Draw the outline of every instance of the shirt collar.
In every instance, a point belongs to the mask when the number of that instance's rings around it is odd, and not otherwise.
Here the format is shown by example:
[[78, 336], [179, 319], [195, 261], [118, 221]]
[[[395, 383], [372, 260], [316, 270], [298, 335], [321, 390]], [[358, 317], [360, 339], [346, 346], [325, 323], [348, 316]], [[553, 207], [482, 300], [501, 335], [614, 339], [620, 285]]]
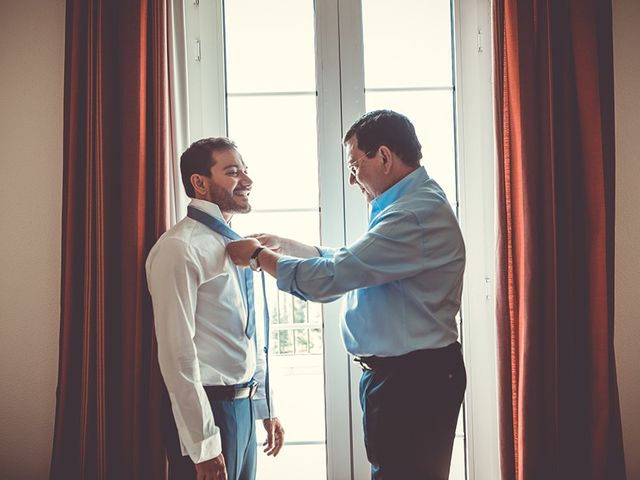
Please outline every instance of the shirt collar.
[[229, 224], [224, 218], [220, 209], [218, 205], [214, 203], [205, 200], [199, 199], [192, 199], [189, 205], [222, 221], [226, 224]]
[[421, 166], [403, 178], [377, 197], [371, 201], [371, 212], [370, 219], [374, 218], [384, 209], [399, 199], [407, 192], [411, 190], [417, 185], [429, 179], [429, 177], [424, 166]]

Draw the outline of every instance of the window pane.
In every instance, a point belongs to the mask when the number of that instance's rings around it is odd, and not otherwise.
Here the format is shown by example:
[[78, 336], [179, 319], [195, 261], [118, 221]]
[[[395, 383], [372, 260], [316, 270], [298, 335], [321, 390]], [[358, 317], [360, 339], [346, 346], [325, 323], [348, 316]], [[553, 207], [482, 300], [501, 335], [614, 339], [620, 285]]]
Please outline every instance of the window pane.
[[423, 157], [422, 162], [430, 176], [442, 186], [450, 203], [456, 202], [455, 151], [454, 144], [453, 91], [438, 91], [416, 92], [367, 92], [366, 97], [366, 107], [368, 111], [382, 108], [394, 110], [407, 116], [415, 126], [417, 135], [422, 146]]
[[451, 22], [450, 0], [395, 0], [392, 5], [388, 0], [362, 0], [363, 17], [365, 68], [365, 88], [452, 86]]
[[276, 332], [277, 349], [280, 354], [290, 354], [294, 353], [293, 344], [293, 336], [291, 330], [281, 330]]
[[[279, 454], [277, 458], [269, 457], [265, 455], [259, 455], [258, 460], [257, 479], [297, 480], [327, 479], [326, 468], [325, 449], [324, 445], [286, 445]], [[289, 437], [289, 427], [285, 426], [287, 438]]]
[[304, 354], [309, 353], [309, 346], [308, 329], [298, 329], [294, 331], [295, 353], [298, 354]]
[[[272, 382], [277, 410], [277, 415], [281, 420], [286, 431], [286, 442], [325, 442], [323, 361], [321, 355], [302, 354], [296, 355], [273, 356], [270, 361]], [[258, 434], [259, 439], [265, 435], [263, 431]]]
[[[278, 310], [278, 318], [272, 323], [283, 324], [291, 324], [293, 319], [293, 305], [296, 298], [291, 295], [280, 291], [276, 289], [270, 289], [271, 294], [269, 297], [270, 299], [277, 298], [276, 302], [272, 301], [269, 303], [273, 304], [276, 303]], [[271, 284], [275, 287], [275, 281]]]
[[308, 323], [307, 306], [307, 302], [293, 296], [293, 323]]
[[[238, 145], [254, 182], [251, 199], [254, 212], [237, 216], [233, 219], [233, 228], [242, 234], [265, 232], [293, 238], [309, 244], [319, 244], [319, 210], [315, 78], [314, 2], [297, 0], [232, 0], [225, 2], [226, 70], [228, 134]], [[287, 432], [287, 444], [276, 460], [259, 454], [259, 478], [310, 479], [326, 478], [323, 357], [321, 309], [277, 290], [274, 279], [267, 278], [267, 295], [271, 320], [271, 376], [279, 415]], [[262, 293], [256, 286], [256, 312], [261, 311]], [[277, 92], [307, 92], [283, 96]], [[259, 443], [264, 437], [264, 432], [259, 432]], [[307, 445], [295, 445], [296, 442], [312, 443]]]
[[315, 354], [321, 354], [323, 350], [321, 328], [312, 328], [309, 333], [310, 341], [310, 353]]
[[308, 306], [309, 323], [313, 325], [322, 325], [322, 308], [321, 304], [312, 302], [308, 302], [307, 308]]
[[231, 0], [225, 2], [226, 68], [228, 89], [229, 93], [242, 92], [315, 91], [314, 5], [313, 1], [287, 0]]
[[229, 135], [236, 143], [249, 169], [249, 174], [254, 181], [251, 199], [253, 207], [257, 209], [292, 208], [319, 208], [316, 120], [316, 99], [314, 94], [306, 96], [279, 96], [233, 97], [228, 98], [228, 113]]

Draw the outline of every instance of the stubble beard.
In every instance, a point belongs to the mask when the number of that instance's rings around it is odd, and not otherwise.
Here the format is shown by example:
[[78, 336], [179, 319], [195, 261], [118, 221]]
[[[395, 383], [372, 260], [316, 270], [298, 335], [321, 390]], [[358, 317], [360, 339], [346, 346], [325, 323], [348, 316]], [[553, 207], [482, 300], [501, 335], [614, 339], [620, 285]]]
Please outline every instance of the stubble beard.
[[237, 201], [232, 194], [218, 185], [212, 180], [210, 187], [210, 194], [213, 203], [217, 204], [222, 212], [233, 213], [240, 213], [242, 214], [251, 212], [251, 205], [247, 202], [246, 204], [242, 204]]

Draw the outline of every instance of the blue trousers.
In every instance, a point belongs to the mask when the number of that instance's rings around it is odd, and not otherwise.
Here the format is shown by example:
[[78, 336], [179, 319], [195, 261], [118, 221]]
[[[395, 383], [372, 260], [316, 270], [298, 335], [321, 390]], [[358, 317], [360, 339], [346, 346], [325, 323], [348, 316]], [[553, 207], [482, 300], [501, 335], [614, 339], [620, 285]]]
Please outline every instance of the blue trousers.
[[227, 400], [215, 400], [211, 402], [214, 418], [221, 432], [223, 453], [225, 460], [229, 480], [256, 480], [257, 451], [255, 419], [251, 398], [231, 401]]
[[466, 375], [459, 343], [447, 347], [433, 350], [422, 350], [388, 360], [384, 359], [371, 370], [364, 370], [360, 383], [360, 399], [363, 412], [363, 423], [367, 456], [371, 466], [371, 478], [375, 480], [448, 480], [457, 420], [466, 387]]
[[[255, 421], [255, 417], [251, 399], [236, 400], [210, 400], [212, 410], [216, 424], [220, 428], [223, 455], [225, 460], [229, 480], [256, 480], [257, 451]], [[179, 439], [171, 411], [170, 406], [165, 414], [165, 442], [169, 466], [169, 480], [196, 480], [196, 475], [195, 467], [189, 456], [182, 456]]]

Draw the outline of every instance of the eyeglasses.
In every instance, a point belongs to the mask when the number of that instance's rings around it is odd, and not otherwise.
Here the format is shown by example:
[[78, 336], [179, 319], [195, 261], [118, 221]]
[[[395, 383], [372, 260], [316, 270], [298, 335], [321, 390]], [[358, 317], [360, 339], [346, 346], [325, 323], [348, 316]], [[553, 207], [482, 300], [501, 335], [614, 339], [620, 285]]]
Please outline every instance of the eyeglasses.
[[349, 172], [351, 174], [355, 176], [357, 172], [358, 172], [360, 167], [360, 163], [362, 162], [365, 157], [369, 158], [369, 155], [373, 152], [365, 152], [365, 153], [354, 160], [350, 160], [346, 165]]

